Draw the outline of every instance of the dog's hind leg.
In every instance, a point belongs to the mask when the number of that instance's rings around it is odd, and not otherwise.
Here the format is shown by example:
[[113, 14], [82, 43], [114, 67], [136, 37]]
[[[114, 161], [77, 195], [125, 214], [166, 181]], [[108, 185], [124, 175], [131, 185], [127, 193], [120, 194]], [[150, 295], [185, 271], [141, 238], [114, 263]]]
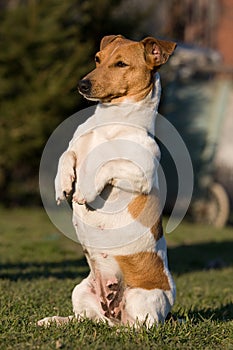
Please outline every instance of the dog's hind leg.
[[[144, 324], [148, 328], [160, 322], [164, 322], [174, 302], [174, 292], [169, 291], [165, 291], [158, 289], [148, 290], [144, 290], [140, 288], [133, 288], [127, 291], [126, 298], [126, 302], [125, 311], [131, 325], [138, 326]], [[124, 323], [127, 323], [127, 317], [124, 321]]]
[[98, 297], [92, 289], [91, 285], [89, 281], [89, 277], [85, 278], [80, 284], [76, 285], [72, 293], [72, 300], [74, 316], [63, 317], [59, 316], [46, 317], [38, 321], [37, 324], [39, 326], [48, 326], [55, 322], [58, 325], [62, 325], [67, 323], [73, 320], [79, 320], [84, 318], [88, 318], [97, 321], [101, 320], [106, 321], [109, 325], [113, 325], [109, 318], [105, 317], [99, 301], [98, 302]]
[[94, 290], [90, 283], [90, 277], [88, 277], [75, 287], [72, 293], [72, 301], [74, 314], [76, 319], [84, 318], [88, 318], [97, 321], [101, 320], [106, 322], [110, 325], [113, 325], [109, 318], [104, 315], [104, 311], [101, 307], [101, 302], [98, 294], [96, 290]]

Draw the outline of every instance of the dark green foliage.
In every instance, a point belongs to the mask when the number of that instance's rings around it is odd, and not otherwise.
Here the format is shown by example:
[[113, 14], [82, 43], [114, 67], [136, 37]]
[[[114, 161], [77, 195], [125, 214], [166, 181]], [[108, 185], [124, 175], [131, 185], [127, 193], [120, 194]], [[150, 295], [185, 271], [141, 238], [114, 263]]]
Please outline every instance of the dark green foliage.
[[9, 204], [30, 203], [38, 191], [38, 169], [40, 157], [44, 146], [50, 134], [59, 123], [73, 113], [85, 106], [81, 97], [76, 90], [78, 80], [86, 74], [93, 66], [93, 55], [98, 47], [100, 38], [106, 34], [112, 34], [120, 32], [126, 35], [131, 35], [138, 18], [133, 14], [125, 18], [116, 14], [116, 10], [122, 1], [92, 0], [88, 1], [74, 0], [70, 1], [60, 0], [22, 1], [17, 5], [1, 10], [0, 17], [1, 24], [0, 31], [0, 191], [1, 195], [0, 201]]

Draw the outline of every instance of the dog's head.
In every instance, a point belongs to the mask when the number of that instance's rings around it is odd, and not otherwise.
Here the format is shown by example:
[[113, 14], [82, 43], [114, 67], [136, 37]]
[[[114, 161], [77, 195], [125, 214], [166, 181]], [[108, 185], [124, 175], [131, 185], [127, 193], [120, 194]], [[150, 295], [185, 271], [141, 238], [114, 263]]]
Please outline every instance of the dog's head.
[[153, 85], [153, 77], [156, 70], [165, 63], [173, 52], [176, 46], [175, 42], [166, 41], [148, 37], [139, 42], [129, 40], [120, 35], [110, 35], [103, 38], [100, 45], [100, 51], [95, 55], [96, 68], [83, 78], [79, 83], [78, 88], [80, 93], [90, 100], [97, 100], [103, 102], [121, 102], [127, 99], [134, 101], [138, 101], [144, 98], [150, 91]]

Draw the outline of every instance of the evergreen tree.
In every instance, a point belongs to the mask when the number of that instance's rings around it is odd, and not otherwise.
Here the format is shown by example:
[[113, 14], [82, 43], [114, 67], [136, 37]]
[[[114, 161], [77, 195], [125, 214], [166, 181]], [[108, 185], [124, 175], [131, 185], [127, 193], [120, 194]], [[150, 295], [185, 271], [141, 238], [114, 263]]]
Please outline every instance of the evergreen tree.
[[38, 168], [41, 154], [47, 139], [56, 126], [64, 119], [82, 107], [81, 101], [83, 100], [76, 91], [76, 86], [79, 79], [93, 67], [93, 59], [94, 53], [98, 47], [100, 38], [106, 34], [120, 34], [131, 35], [135, 24], [139, 21], [137, 17], [120, 18], [113, 14], [122, 1], [94, 0], [67, 0], [28, 0], [26, 1], [19, 1], [17, 5], [1, 10], [0, 17], [1, 24], [0, 31], [0, 196], [0, 200], [6, 204], [29, 200], [38, 192]]

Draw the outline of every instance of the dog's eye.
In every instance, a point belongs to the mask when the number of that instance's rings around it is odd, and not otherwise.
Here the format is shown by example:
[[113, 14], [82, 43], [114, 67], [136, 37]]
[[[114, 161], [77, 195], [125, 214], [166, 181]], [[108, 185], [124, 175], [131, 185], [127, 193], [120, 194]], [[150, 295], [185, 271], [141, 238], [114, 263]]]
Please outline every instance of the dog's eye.
[[99, 56], [95, 56], [95, 61], [96, 63], [100, 63], [100, 59]]
[[129, 65], [127, 64], [122, 61], [118, 61], [115, 65], [117, 67], [124, 68], [122, 67], [126, 67]]

